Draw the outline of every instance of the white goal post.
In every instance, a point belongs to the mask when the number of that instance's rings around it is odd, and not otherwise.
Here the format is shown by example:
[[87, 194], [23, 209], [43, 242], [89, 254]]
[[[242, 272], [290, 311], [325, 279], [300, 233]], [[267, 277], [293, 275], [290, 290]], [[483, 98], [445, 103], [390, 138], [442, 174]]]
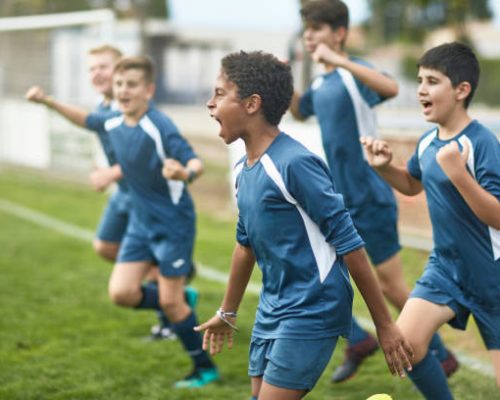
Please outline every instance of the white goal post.
[[24, 94], [29, 87], [35, 84], [42, 86], [47, 92], [64, 101], [87, 107], [94, 106], [96, 98], [88, 82], [86, 55], [89, 48], [106, 43], [114, 44], [115, 40], [116, 17], [113, 11], [108, 9], [99, 10], [5, 18], [0, 18], [0, 106], [0, 162], [4, 162], [38, 168], [67, 168], [84, 172], [89, 169], [93, 161], [96, 146], [86, 131], [75, 127], [44, 107], [24, 101]]

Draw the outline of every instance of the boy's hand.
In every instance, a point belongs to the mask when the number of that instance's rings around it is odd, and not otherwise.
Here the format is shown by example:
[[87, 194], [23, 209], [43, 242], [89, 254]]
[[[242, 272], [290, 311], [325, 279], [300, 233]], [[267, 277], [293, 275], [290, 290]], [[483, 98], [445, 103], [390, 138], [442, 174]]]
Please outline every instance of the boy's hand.
[[178, 161], [171, 158], [167, 158], [164, 162], [162, 173], [165, 178], [172, 180], [180, 180], [185, 181], [188, 177], [188, 173], [183, 165]]
[[452, 141], [439, 149], [436, 155], [436, 159], [438, 163], [444, 172], [448, 177], [452, 181], [459, 175], [466, 171], [465, 167], [469, 154], [470, 149], [467, 142], [464, 143], [462, 152], [460, 152], [457, 141]]
[[43, 103], [45, 102], [47, 97], [43, 89], [38, 86], [33, 86], [26, 92], [25, 97], [27, 100], [38, 103]]
[[410, 360], [414, 357], [414, 353], [410, 344], [408, 343], [395, 323], [391, 323], [388, 327], [377, 329], [377, 334], [380, 346], [382, 347], [389, 369], [393, 375], [397, 375], [403, 378], [406, 374], [405, 369], [409, 371], [412, 369], [411, 362]]
[[382, 140], [375, 139], [371, 137], [361, 137], [360, 141], [366, 150], [367, 160], [370, 166], [377, 168], [381, 168], [387, 166], [392, 160], [393, 155], [388, 143]]
[[336, 66], [342, 65], [340, 64], [347, 59], [330, 48], [330, 47], [323, 43], [320, 43], [311, 55], [314, 62], [331, 65]]
[[[195, 331], [199, 332], [204, 331], [203, 342], [203, 350], [210, 349], [210, 354], [213, 355], [222, 351], [225, 338], [227, 338], [227, 347], [232, 350], [233, 342], [233, 329], [218, 316], [216, 315], [206, 322], [194, 328]], [[234, 317], [230, 322], [235, 325], [236, 320]]]
[[109, 185], [115, 181], [115, 178], [110, 168], [96, 168], [89, 176], [90, 183], [94, 190], [101, 192], [107, 189]]

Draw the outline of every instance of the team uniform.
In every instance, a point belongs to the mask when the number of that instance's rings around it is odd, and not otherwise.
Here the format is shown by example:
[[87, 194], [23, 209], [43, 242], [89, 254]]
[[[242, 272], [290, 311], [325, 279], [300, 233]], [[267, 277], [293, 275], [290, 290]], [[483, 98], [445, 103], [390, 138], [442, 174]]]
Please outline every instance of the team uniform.
[[357, 233], [346, 209], [341, 195], [335, 193], [329, 170], [323, 161], [285, 133], [280, 133], [259, 160], [251, 167], [246, 165], [246, 155], [236, 166], [238, 171], [236, 180], [239, 215], [237, 230], [237, 242], [252, 249], [264, 278], [250, 346], [249, 376], [263, 376], [265, 381], [276, 386], [294, 389], [312, 389], [328, 362], [335, 347], [338, 336], [347, 335], [350, 331], [353, 293], [347, 268], [341, 256], [361, 247], [364, 243]]
[[192, 255], [195, 233], [195, 220], [194, 205], [184, 182], [165, 179], [162, 175], [163, 162], [167, 157], [176, 159], [184, 165], [196, 156], [189, 144], [180, 134], [170, 119], [151, 106], [136, 126], [129, 126], [124, 123], [124, 117], [120, 114], [106, 115], [94, 113], [89, 115], [86, 122], [88, 128], [98, 131], [102, 130], [106, 132], [128, 184], [132, 206], [131, 218], [118, 255], [118, 262], [149, 261], [158, 265], [163, 276], [186, 276], [192, 268]]
[[427, 199], [433, 230], [434, 247], [423, 275], [418, 281], [412, 295], [439, 304], [447, 304], [457, 315], [449, 324], [456, 328], [464, 330], [470, 313], [474, 316], [487, 349], [500, 349], [500, 231], [486, 225], [476, 216], [437, 163], [436, 156], [439, 149], [452, 141], [457, 141], [461, 150], [466, 142], [469, 146], [470, 151], [467, 163], [467, 170], [481, 186], [500, 201], [500, 145], [494, 134], [477, 121], [472, 121], [459, 135], [449, 140], [439, 140], [437, 128], [425, 133], [419, 141], [415, 152], [408, 164], [408, 172], [423, 184]]
[[[342, 195], [358, 232], [366, 243], [366, 249], [373, 263], [380, 264], [398, 252], [400, 248], [397, 230], [397, 205], [391, 188], [367, 163], [359, 140], [360, 136], [377, 136], [375, 112], [372, 108], [385, 100], [377, 93], [358, 80], [348, 71], [342, 68], [336, 68], [335, 70], [317, 77], [300, 99], [299, 110], [303, 117], [316, 116], [321, 129], [322, 141], [328, 165], [337, 188]], [[368, 66], [366, 62], [353, 58], [352, 61]]]
[[[117, 243], [121, 242], [125, 234], [129, 219], [130, 205], [129, 191], [125, 180], [122, 179], [117, 182], [118, 188], [114, 192], [110, 198], [101, 218], [97, 231], [97, 238], [103, 241]], [[96, 133], [101, 144], [105, 156], [110, 166], [115, 165], [117, 161], [116, 155], [110, 140], [105, 129], [98, 129]], [[100, 103], [95, 112], [100, 114], [107, 115], [112, 111], [111, 105], [107, 105]]]

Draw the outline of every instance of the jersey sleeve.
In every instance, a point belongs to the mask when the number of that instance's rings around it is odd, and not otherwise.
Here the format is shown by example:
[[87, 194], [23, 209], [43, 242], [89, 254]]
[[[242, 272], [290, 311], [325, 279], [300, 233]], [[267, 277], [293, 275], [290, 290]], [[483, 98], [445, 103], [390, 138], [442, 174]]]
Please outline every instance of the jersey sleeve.
[[[374, 90], [369, 87], [361, 82], [360, 80], [355, 78], [356, 84], [360, 93], [369, 106], [373, 107], [381, 103], [387, 99], [382, 96]], [[373, 65], [367, 61], [356, 58], [354, 58], [351, 60], [372, 69], [375, 69]]]
[[418, 157], [418, 147], [417, 147], [414, 153], [407, 163], [407, 169], [410, 175], [416, 179], [420, 181], [421, 181], [422, 177], [422, 174]]
[[95, 112], [91, 112], [87, 117], [85, 121], [85, 124], [87, 128], [93, 131], [104, 131], [104, 127], [106, 119], [109, 118], [109, 113]]
[[289, 165], [286, 177], [286, 185], [289, 189], [292, 196], [296, 199], [300, 206], [311, 219], [319, 228], [328, 243], [335, 247], [337, 254], [344, 255], [365, 245], [353, 225], [350, 215], [345, 207], [342, 195], [335, 192], [333, 183], [326, 165], [320, 158], [310, 155], [296, 158]]
[[500, 144], [497, 138], [493, 135], [488, 134], [484, 136], [474, 151], [474, 170], [475, 177], [480, 186], [497, 198], [500, 202]]
[[188, 161], [197, 157], [191, 146], [188, 142], [179, 132], [176, 126], [170, 121], [166, 121], [163, 126], [162, 133], [163, 138], [162, 142], [167, 156], [176, 159], [184, 165], [186, 165]]
[[238, 243], [246, 247], [250, 247], [250, 244], [248, 236], [243, 223], [240, 217], [238, 217], [238, 219], [236, 231], [236, 239]]
[[314, 114], [314, 109], [313, 105], [312, 96], [313, 92], [311, 87], [300, 97], [299, 102], [299, 111], [302, 117], [306, 118], [309, 117]]
[[370, 107], [373, 107], [381, 103], [387, 99], [383, 97], [375, 91], [367, 86], [361, 83], [360, 81], [356, 80], [356, 83], [360, 92], [362, 96]]

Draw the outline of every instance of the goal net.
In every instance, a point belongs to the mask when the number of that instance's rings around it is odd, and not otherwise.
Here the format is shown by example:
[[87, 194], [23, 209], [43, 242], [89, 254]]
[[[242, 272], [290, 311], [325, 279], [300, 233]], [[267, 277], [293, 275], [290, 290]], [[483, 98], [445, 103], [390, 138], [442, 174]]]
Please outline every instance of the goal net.
[[105, 43], [113, 43], [114, 37], [115, 16], [111, 10], [92, 11], [20, 17], [0, 18], [0, 111], [0, 162], [46, 169], [51, 168], [80, 172], [87, 172], [92, 164], [96, 154], [95, 142], [85, 130], [76, 127], [44, 107], [24, 100], [24, 96], [29, 87], [37, 84], [57, 99], [89, 109], [93, 108], [98, 100], [88, 82], [86, 55], [90, 48]]

